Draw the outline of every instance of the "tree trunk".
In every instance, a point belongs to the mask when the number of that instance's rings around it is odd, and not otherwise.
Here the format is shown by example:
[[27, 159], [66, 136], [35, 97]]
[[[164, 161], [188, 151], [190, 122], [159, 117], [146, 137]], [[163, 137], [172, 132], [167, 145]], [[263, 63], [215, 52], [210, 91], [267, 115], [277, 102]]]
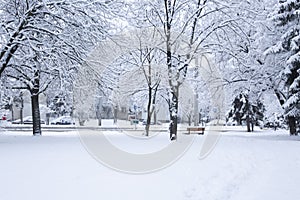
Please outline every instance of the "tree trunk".
[[20, 110], [20, 119], [22, 125], [23, 123], [23, 107], [21, 107]]
[[156, 98], [157, 92], [159, 85], [160, 81], [160, 79], [158, 83], [157, 81], [157, 84], [155, 88], [154, 87], [154, 92], [152, 100], [152, 104], [151, 117], [151, 119], [153, 114], [154, 118], [154, 124], [157, 124], [157, 117], [156, 102]]
[[40, 116], [39, 103], [39, 95], [37, 94], [32, 94], [31, 97], [32, 112], [33, 128], [33, 135], [35, 136], [43, 134], [41, 132], [41, 130]]
[[176, 140], [177, 138], [177, 128], [178, 122], [177, 124], [178, 119], [177, 115], [172, 115], [171, 113], [170, 117], [171, 119], [169, 128], [170, 134], [170, 139], [172, 140]]
[[41, 132], [40, 114], [39, 103], [40, 79], [40, 71], [38, 70], [36, 70], [34, 74], [34, 77], [32, 81], [33, 89], [32, 87], [30, 91], [31, 95], [32, 112], [33, 128], [33, 134], [34, 136], [43, 134]]
[[176, 140], [177, 138], [177, 134], [178, 116], [178, 96], [179, 92], [178, 91], [178, 87], [173, 87], [171, 93], [172, 98], [171, 96], [172, 102], [171, 100], [169, 108], [170, 116], [170, 123], [169, 127], [170, 137], [171, 140]]
[[49, 125], [50, 123], [50, 116], [51, 114], [50, 113], [46, 113], [46, 125]]
[[251, 132], [251, 126], [249, 114], [247, 114], [246, 119], [247, 128], [247, 132]]
[[198, 103], [198, 94], [197, 92], [194, 96], [194, 126], [199, 126], [199, 118]]
[[149, 132], [151, 120], [151, 109], [152, 93], [152, 88], [150, 87], [148, 87], [148, 98], [147, 113], [147, 117], [146, 126], [145, 128], [146, 134], [144, 135], [149, 136]]
[[11, 114], [12, 118], [11, 116], [11, 121], [14, 121], [15, 120], [14, 113], [13, 104], [10, 105]]
[[118, 108], [116, 105], [114, 108], [114, 124], [118, 123], [117, 122]]
[[246, 118], [247, 132], [251, 132], [251, 126], [250, 111], [250, 107], [249, 103], [248, 96], [244, 97], [246, 98], [246, 105], [245, 103], [246, 111]]
[[288, 122], [290, 130], [290, 134], [291, 136], [294, 135], [298, 135], [296, 127], [296, 118], [291, 116], [289, 117], [288, 118]]
[[171, 17], [172, 9], [172, 5], [171, 0], [165, 0], [166, 22], [165, 30], [166, 32], [166, 41], [167, 61], [168, 71], [169, 81], [169, 85], [171, 89], [170, 94], [171, 92], [171, 96], [169, 100], [169, 110], [170, 120], [169, 129], [170, 139], [172, 140], [176, 140], [177, 134], [177, 111], [178, 103], [177, 98], [178, 96], [176, 91], [177, 85], [173, 84], [178, 81], [173, 79], [175, 78], [176, 79], [177, 72], [175, 66], [173, 66], [172, 59], [172, 51], [171, 46], [172, 48], [171, 37], [171, 24], [172, 20]]
[[100, 105], [98, 105], [97, 108], [96, 112], [96, 116], [98, 120], [98, 126], [101, 126], [102, 124], [102, 120], [101, 122], [102, 119]]
[[21, 124], [23, 124], [23, 111], [24, 105], [23, 92], [20, 92], [20, 105], [21, 103], [20, 108], [20, 116]]

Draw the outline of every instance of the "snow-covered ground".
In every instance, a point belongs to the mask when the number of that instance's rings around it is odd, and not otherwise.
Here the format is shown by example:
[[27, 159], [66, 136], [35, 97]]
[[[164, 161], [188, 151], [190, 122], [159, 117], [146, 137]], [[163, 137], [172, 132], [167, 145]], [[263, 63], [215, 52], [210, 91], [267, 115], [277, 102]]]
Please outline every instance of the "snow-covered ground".
[[[300, 137], [290, 137], [286, 131], [277, 131], [267, 130], [249, 134], [237, 129], [223, 133], [211, 154], [203, 160], [199, 160], [199, 153], [205, 136], [197, 136], [193, 144], [186, 154], [171, 166], [153, 173], [136, 175], [118, 172], [107, 167], [96, 161], [85, 149], [76, 131], [72, 132], [44, 132], [42, 137], [33, 137], [30, 132], [10, 132], [0, 128], [0, 200], [7, 200], [54, 200], [64, 200], [69, 199], [76, 200], [88, 199], [133, 200], [137, 199], [150, 200], [158, 199], [171, 200], [251, 200], [286, 199], [291, 200], [298, 199], [300, 195]], [[131, 138], [121, 133], [106, 131], [107, 135], [125, 150], [132, 151], [161, 148], [169, 143], [168, 136], [162, 133], [153, 140], [147, 140], [148, 145], [143, 141], [140, 146], [138, 142], [130, 143]], [[178, 137], [192, 137], [187, 135], [181, 135]]]

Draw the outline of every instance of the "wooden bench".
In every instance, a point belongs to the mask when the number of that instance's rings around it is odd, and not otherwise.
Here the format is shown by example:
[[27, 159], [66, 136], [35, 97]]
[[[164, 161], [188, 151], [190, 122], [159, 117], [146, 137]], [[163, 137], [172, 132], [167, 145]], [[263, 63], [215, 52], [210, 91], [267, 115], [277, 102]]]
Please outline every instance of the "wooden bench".
[[197, 133], [203, 135], [205, 130], [205, 128], [203, 127], [187, 127], [188, 134], [191, 134], [191, 131], [199, 132]]

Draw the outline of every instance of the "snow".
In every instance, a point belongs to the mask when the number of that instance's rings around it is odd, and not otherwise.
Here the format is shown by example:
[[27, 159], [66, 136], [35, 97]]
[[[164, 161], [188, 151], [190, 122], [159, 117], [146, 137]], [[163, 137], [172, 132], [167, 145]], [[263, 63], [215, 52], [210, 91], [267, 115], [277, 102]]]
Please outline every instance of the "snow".
[[[274, 200], [295, 199], [300, 196], [300, 191], [298, 187], [300, 183], [300, 137], [289, 137], [287, 130], [281, 130], [276, 132], [271, 130], [262, 130], [249, 134], [239, 127], [226, 127], [218, 143], [210, 155], [202, 160], [198, 158], [205, 136], [197, 136], [194, 142], [186, 154], [171, 166], [153, 173], [134, 175], [113, 170], [97, 162], [84, 148], [76, 131], [62, 132], [44, 132], [42, 137], [33, 137], [30, 132], [6, 131], [0, 128], [0, 199], [7, 200], [20, 199], [24, 200], [83, 199], [117, 199], [127, 200], [142, 199], [148, 200], [159, 199], [172, 200], [176, 199], [185, 200], [227, 200], [249, 200], [270, 199]], [[115, 131], [104, 132], [116, 145], [125, 150], [135, 153], [151, 151], [162, 148], [170, 142], [167, 134], [161, 133], [152, 140], [137, 140]], [[179, 137], [194, 137], [180, 134]]]

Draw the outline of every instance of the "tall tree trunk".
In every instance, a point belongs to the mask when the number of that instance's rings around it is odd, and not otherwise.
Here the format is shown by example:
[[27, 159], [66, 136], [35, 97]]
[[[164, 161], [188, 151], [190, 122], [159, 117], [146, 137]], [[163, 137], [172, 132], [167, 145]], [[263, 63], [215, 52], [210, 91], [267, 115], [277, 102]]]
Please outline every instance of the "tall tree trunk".
[[157, 84], [154, 89], [154, 92], [152, 100], [152, 104], [151, 117], [151, 119], [153, 114], [154, 116], [154, 124], [157, 124], [157, 116], [156, 105], [156, 101], [157, 91], [160, 83], [160, 79], [157, 83]]
[[40, 113], [39, 106], [39, 95], [37, 94], [32, 94], [31, 98], [32, 112], [33, 128], [33, 134], [34, 136], [39, 135], [43, 134], [41, 132]]
[[42, 134], [41, 129], [40, 117], [39, 100], [40, 81], [40, 71], [38, 70], [36, 70], [34, 74], [34, 77], [32, 82], [33, 88], [32, 87], [30, 91], [31, 95], [32, 115], [33, 125], [33, 135], [40, 135]]
[[290, 135], [298, 135], [296, 127], [296, 118], [291, 116], [289, 117], [288, 118], [288, 122], [290, 130]]
[[21, 124], [23, 124], [23, 111], [24, 105], [23, 92], [20, 92], [20, 116]]
[[[154, 123], [155, 125], [157, 121], [156, 110], [156, 98], [157, 92], [159, 85], [160, 81], [158, 81], [154, 89], [154, 94], [153, 91], [153, 89], [150, 85], [148, 88], [148, 97], [147, 114], [147, 120], [145, 129], [146, 131], [146, 136], [149, 136], [149, 132], [150, 128], [152, 115], [154, 114]], [[150, 81], [150, 76], [149, 79]], [[152, 96], [152, 92], [153, 94]]]
[[177, 134], [178, 116], [178, 96], [179, 92], [178, 91], [179, 88], [177, 87], [173, 87], [171, 93], [172, 98], [171, 96], [172, 102], [171, 100], [169, 108], [170, 116], [170, 123], [169, 127], [170, 137], [171, 140], [176, 140], [177, 138]]
[[172, 47], [171, 39], [171, 35], [172, 9], [172, 4], [171, 0], [164, 0], [165, 5], [166, 19], [165, 34], [166, 32], [166, 44], [167, 58], [168, 74], [170, 90], [171, 96], [169, 100], [169, 106], [170, 122], [169, 129], [170, 139], [172, 140], [176, 140], [177, 136], [177, 121], [178, 117], [177, 114], [178, 102], [177, 100], [178, 96], [178, 92], [175, 90], [179, 87], [177, 86], [178, 82], [176, 74], [178, 76], [176, 66], [173, 65], [172, 60], [172, 51], [171, 47]]
[[150, 87], [148, 87], [148, 98], [147, 113], [147, 118], [145, 130], [146, 132], [146, 136], [149, 136], [149, 132], [151, 120], [151, 109], [152, 93], [152, 88]]
[[246, 106], [245, 104], [246, 108], [246, 118], [247, 132], [251, 132], [251, 127], [250, 112], [250, 107], [249, 102], [247, 97], [246, 99]]

